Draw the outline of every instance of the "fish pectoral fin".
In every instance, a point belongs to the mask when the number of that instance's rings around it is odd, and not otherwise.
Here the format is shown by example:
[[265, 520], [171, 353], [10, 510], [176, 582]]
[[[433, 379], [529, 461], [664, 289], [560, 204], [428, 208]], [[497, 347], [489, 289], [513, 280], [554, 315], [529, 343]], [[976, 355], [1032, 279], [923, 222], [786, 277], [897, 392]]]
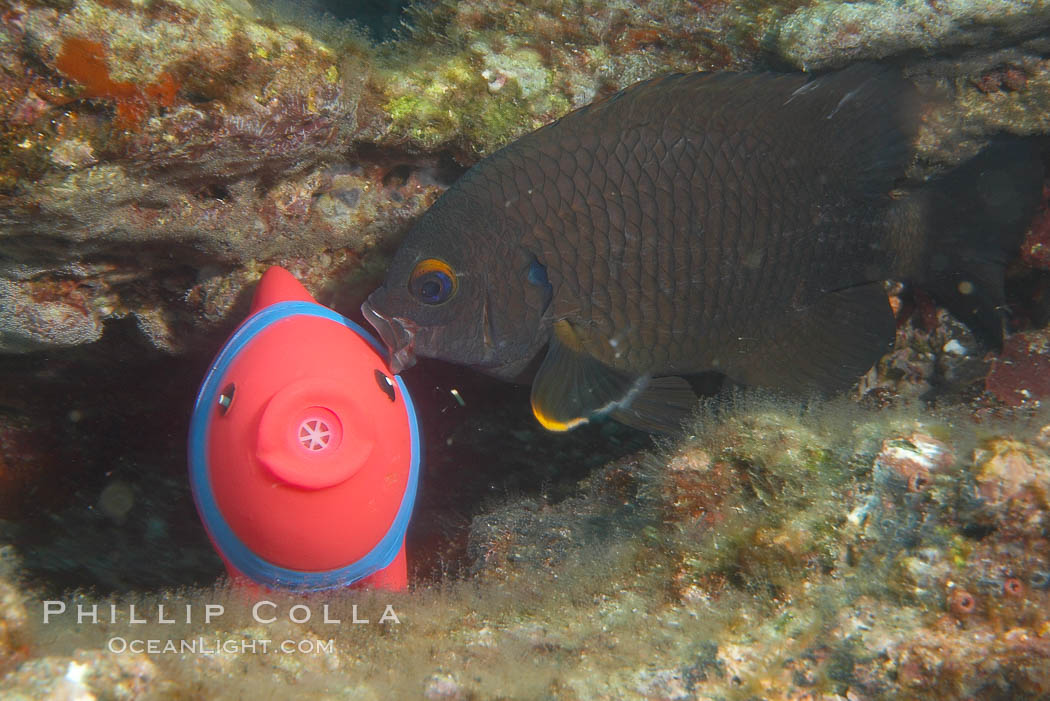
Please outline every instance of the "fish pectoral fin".
[[870, 283], [823, 294], [805, 308], [785, 314], [779, 324], [751, 347], [724, 361], [723, 368], [728, 376], [750, 385], [779, 389], [802, 394], [831, 394], [847, 390], [885, 354], [892, 348], [896, 325], [887, 295], [881, 283]]
[[694, 406], [696, 397], [683, 378], [658, 378], [654, 380], [646, 376], [636, 377], [609, 367], [586, 352], [580, 339], [567, 321], [558, 321], [545, 358], [537, 373], [532, 386], [531, 403], [534, 415], [545, 428], [554, 431], [566, 431], [585, 423], [595, 416], [608, 415], [620, 422], [650, 431], [672, 432], [680, 428], [680, 423]]
[[626, 405], [617, 407], [610, 412], [610, 416], [619, 422], [638, 429], [656, 433], [672, 434], [681, 431], [683, 423], [696, 407], [698, 399], [690, 384], [682, 377], [670, 376], [650, 379], [645, 387], [640, 390]]
[[556, 322], [546, 356], [533, 381], [531, 393], [531, 403], [534, 415], [545, 428], [554, 431], [566, 431], [589, 421], [592, 416], [607, 411], [630, 394], [637, 379], [603, 364], [584, 350], [582, 342], [569, 322], [563, 320]]

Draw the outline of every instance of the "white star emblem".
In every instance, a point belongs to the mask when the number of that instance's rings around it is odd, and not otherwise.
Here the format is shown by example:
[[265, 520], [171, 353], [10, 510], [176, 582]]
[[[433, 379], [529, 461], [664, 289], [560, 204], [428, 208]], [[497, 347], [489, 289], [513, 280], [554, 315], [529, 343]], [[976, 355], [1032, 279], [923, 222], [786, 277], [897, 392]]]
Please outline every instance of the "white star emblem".
[[319, 451], [324, 449], [328, 446], [331, 436], [331, 431], [328, 425], [320, 419], [306, 419], [300, 424], [299, 431], [299, 441], [306, 448], [311, 451]]

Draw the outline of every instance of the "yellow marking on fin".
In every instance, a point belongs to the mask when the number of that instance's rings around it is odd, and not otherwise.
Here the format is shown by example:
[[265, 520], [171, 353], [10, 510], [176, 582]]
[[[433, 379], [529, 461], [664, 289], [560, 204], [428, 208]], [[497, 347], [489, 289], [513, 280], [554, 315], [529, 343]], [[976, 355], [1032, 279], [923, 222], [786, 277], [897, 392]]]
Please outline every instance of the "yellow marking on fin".
[[553, 328], [554, 334], [561, 343], [574, 352], [579, 353], [583, 351], [583, 345], [581, 340], [576, 332], [567, 320], [561, 320], [554, 323]]
[[583, 424], [587, 423], [588, 419], [580, 417], [573, 418], [565, 422], [559, 421], [546, 417], [536, 405], [532, 403], [532, 409], [535, 417], [544, 428], [553, 432], [564, 432]]

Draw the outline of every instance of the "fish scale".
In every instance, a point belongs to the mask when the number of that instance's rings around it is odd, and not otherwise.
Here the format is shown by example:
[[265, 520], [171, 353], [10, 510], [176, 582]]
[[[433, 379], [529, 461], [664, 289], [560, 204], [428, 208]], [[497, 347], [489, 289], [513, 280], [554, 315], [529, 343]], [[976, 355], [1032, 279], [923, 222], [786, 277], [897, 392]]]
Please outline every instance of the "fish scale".
[[[653, 325], [647, 329], [640, 325], [636, 330], [617, 328], [610, 329], [613, 336], [626, 335], [630, 347], [636, 352], [617, 357], [594, 342], [587, 349], [612, 367], [650, 362], [657, 373], [668, 369], [659, 362], [674, 368], [683, 367], [702, 350], [681, 335], [682, 331], [692, 331], [708, 320], [701, 317], [698, 324], [687, 330], [674, 312], [675, 307], [701, 310], [721, 308], [720, 300], [705, 306], [702, 285], [677, 291], [670, 257], [675, 250], [689, 247], [678, 242], [683, 237], [695, 237], [697, 232], [681, 227], [662, 227], [662, 218], [673, 218], [673, 211], [643, 211], [642, 198], [652, 194], [652, 173], [644, 171], [639, 153], [645, 153], [644, 145], [633, 131], [630, 139], [620, 140], [615, 147], [614, 165], [623, 164], [619, 171], [637, 174], [635, 181], [621, 183], [620, 188], [639, 196], [622, 199], [627, 221], [621, 226], [634, 225], [672, 238], [672, 246], [650, 235], [639, 262], [645, 281], [639, 290], [653, 313], [648, 317], [662, 320], [673, 319], [677, 323]], [[706, 222], [703, 231], [720, 232], [730, 239], [729, 247], [717, 256], [725, 270], [715, 270], [712, 279], [723, 279], [736, 268], [736, 264], [749, 249], [757, 227], [747, 230], [741, 199], [745, 193], [761, 192], [761, 183], [756, 182], [748, 165], [752, 159], [739, 156], [742, 146], [733, 139], [722, 139], [711, 155], [711, 141], [701, 140], [709, 149], [701, 149], [694, 163], [706, 163], [706, 180], [717, 179], [722, 184], [720, 206], [708, 207], [702, 216]], [[594, 282], [588, 273], [597, 261], [590, 258], [590, 250], [584, 248], [573, 262], [580, 278], [578, 293], [592, 304], [583, 307], [583, 316], [604, 321], [615, 316], [612, 309], [598, 307], [589, 284]], [[727, 339], [719, 339], [718, 329], [705, 337], [707, 353], [718, 353], [718, 346], [725, 346]], [[596, 232], [576, 230], [568, 233], [583, 241], [593, 240]], [[657, 175], [672, 180], [683, 174], [658, 171]], [[716, 124], [726, 121], [719, 110], [712, 119]], [[766, 301], [752, 296], [748, 308]], [[754, 296], [763, 288], [756, 285], [748, 285]], [[680, 338], [679, 344], [667, 344], [667, 337]], [[664, 124], [652, 131], [674, 131]], [[573, 173], [574, 177], [590, 178], [589, 173]], [[564, 199], [570, 196], [565, 188], [558, 188]], [[778, 249], [775, 254], [782, 260], [784, 251]], [[758, 142], [753, 136], [747, 135], [752, 143]]]
[[[894, 319], [880, 281], [890, 277], [924, 283], [991, 344], [1002, 339], [1002, 264], [1038, 203], [1043, 169], [1037, 156], [1019, 144], [995, 146], [957, 171], [894, 200], [888, 195], [906, 171], [918, 122], [917, 91], [894, 69], [867, 64], [824, 75], [753, 73], [676, 74], [642, 82], [530, 133], [475, 165], [415, 223], [391, 264], [386, 280], [361, 308], [391, 349], [395, 372], [409, 366], [417, 354], [467, 364], [504, 379], [532, 377], [531, 408], [544, 427], [563, 431], [601, 414], [654, 431], [672, 429], [696, 400], [683, 377], [714, 369], [744, 383], [806, 393], [844, 390], [871, 366], [894, 339]], [[944, 247], [939, 268], [928, 254], [935, 244]], [[977, 291], [969, 298], [959, 292], [961, 280]]]

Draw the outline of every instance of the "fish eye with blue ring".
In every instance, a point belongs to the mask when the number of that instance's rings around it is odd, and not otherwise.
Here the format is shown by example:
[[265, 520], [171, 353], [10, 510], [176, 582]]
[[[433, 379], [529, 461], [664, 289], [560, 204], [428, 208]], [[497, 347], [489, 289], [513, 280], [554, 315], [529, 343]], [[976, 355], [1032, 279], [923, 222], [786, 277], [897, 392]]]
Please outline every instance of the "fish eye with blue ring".
[[455, 274], [447, 263], [439, 259], [429, 258], [417, 263], [411, 275], [409, 284], [411, 292], [422, 302], [429, 305], [436, 305], [444, 303], [454, 295], [458, 287], [458, 281]]

